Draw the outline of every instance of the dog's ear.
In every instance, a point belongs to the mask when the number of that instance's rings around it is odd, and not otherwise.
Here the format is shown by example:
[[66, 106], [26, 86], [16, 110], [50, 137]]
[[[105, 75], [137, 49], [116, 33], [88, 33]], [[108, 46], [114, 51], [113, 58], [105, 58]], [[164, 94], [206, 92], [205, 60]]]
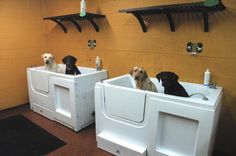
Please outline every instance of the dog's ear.
[[64, 57], [62, 60], [63, 64], [67, 63], [66, 62], [67, 57]]
[[162, 73], [158, 73], [157, 75], [156, 73], [156, 77], [158, 80], [158, 82], [160, 82]]
[[174, 74], [176, 73], [171, 73], [171, 78], [173, 82], [177, 82], [179, 78], [178, 75]]
[[143, 81], [147, 79], [148, 77], [148, 75], [146, 71], [144, 69], [143, 71], [143, 75], [141, 81]]
[[45, 54], [43, 54], [42, 53], [41, 58], [45, 58], [44, 57]]
[[133, 74], [133, 72], [134, 68], [132, 68], [129, 73], [130, 73], [131, 77]]
[[70, 58], [73, 64], [75, 64], [77, 60], [78, 59], [73, 56], [70, 56]]
[[52, 54], [51, 56], [54, 61], [55, 57], [54, 54], [53, 56]]

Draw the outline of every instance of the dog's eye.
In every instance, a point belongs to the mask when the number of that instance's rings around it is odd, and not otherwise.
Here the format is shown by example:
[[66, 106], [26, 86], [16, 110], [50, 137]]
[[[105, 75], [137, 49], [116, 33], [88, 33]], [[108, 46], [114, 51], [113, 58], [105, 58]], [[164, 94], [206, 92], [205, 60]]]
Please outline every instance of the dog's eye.
[[53, 57], [48, 57], [51, 59]]
[[47, 58], [45, 55], [44, 58]]

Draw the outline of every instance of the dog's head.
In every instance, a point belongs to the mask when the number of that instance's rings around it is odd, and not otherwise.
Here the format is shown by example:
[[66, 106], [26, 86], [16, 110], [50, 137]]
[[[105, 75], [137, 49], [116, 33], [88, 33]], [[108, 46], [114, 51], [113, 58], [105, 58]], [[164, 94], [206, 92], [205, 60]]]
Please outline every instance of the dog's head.
[[161, 72], [157, 74], [156, 77], [160, 83], [160, 79], [162, 82], [162, 86], [166, 88], [169, 88], [178, 82], [178, 78], [179, 78], [175, 73], [171, 72]]
[[62, 61], [66, 66], [67, 69], [70, 70], [74, 67], [77, 60], [74, 56], [68, 55], [69, 56], [65, 56], [62, 60]]
[[134, 66], [134, 68], [130, 70], [130, 75], [137, 81], [143, 81], [148, 78], [147, 72], [141, 67], [136, 66], [135, 68]]
[[49, 65], [53, 63], [55, 58], [53, 54], [49, 53], [44, 53], [41, 57], [43, 58], [45, 65]]

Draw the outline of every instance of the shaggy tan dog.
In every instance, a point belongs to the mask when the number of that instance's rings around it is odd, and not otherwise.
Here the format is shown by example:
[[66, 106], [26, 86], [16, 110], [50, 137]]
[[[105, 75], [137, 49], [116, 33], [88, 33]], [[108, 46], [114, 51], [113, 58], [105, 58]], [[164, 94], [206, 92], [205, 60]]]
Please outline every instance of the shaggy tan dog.
[[64, 73], [63, 69], [60, 68], [55, 61], [55, 58], [53, 54], [49, 53], [44, 53], [41, 57], [43, 58], [45, 66], [45, 70], [51, 71], [53, 72]]
[[134, 79], [136, 84], [136, 88], [138, 89], [151, 91], [153, 92], [157, 92], [157, 89], [155, 85], [150, 79], [148, 76], [146, 71], [141, 67], [136, 66], [136, 68], [135, 66], [132, 70], [131, 68], [130, 74]]

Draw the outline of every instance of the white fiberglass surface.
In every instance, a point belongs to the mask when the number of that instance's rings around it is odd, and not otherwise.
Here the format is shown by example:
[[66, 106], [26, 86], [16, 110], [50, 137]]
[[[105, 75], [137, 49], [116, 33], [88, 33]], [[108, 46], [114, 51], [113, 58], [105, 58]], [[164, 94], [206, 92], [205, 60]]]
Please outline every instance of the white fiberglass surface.
[[[79, 75], [76, 76], [80, 76], [82, 75], [85, 74], [89, 74], [97, 72], [95, 68], [84, 67], [78, 66], [77, 67], [80, 71], [81, 73], [81, 75]], [[37, 70], [35, 71], [39, 70], [47, 72], [57, 74], [64, 75], [66, 74], [53, 72], [47, 71], [45, 70], [45, 66], [37, 66], [39, 67], [28, 68], [32, 70]], [[64, 71], [65, 71], [66, 67], [64, 64], [58, 64], [59, 67]], [[68, 76], [75, 76], [73, 75], [65, 75]]]
[[[181, 155], [185, 156], [190, 155], [194, 155], [194, 151], [196, 144], [196, 140], [198, 129], [199, 124], [197, 120], [195, 120], [174, 115], [161, 112], [160, 112], [159, 116], [159, 120], [158, 122], [160, 126], [158, 126], [158, 139], [157, 143], [156, 150], [165, 153], [169, 153], [169, 154], [174, 151], [174, 155]], [[185, 130], [188, 129], [187, 131]]]
[[[212, 95], [214, 94], [218, 94], [219, 92], [219, 90], [217, 89], [211, 89], [207, 86], [205, 86], [201, 84], [192, 83], [186, 82], [180, 82], [180, 83], [185, 89], [189, 95], [193, 94], [197, 94], [191, 97], [192, 98], [197, 98], [201, 99], [203, 97], [202, 95], [207, 96], [211, 96], [213, 97], [218, 95]], [[117, 77], [104, 81], [105, 82], [111, 85], [115, 85], [117, 86], [131, 88], [135, 88], [135, 82], [133, 78], [128, 74], [125, 75]], [[151, 81], [154, 83], [158, 90], [158, 93], [160, 93], [164, 94], [164, 88], [159, 81], [155, 78], [150, 77]], [[217, 88], [221, 89], [220, 87]], [[201, 94], [198, 94], [199, 93]]]
[[71, 105], [69, 104], [70, 100], [69, 102], [70, 96], [70, 92], [69, 88], [67, 88], [60, 86], [55, 85], [55, 104], [56, 112], [60, 113], [68, 117], [71, 117]]
[[141, 123], [144, 119], [144, 115], [146, 99], [146, 93], [143, 91], [138, 91], [131, 89], [123, 88], [115, 86], [109, 85], [108, 84], [105, 88], [105, 108], [107, 112], [111, 115], [118, 117], [138, 123]]

